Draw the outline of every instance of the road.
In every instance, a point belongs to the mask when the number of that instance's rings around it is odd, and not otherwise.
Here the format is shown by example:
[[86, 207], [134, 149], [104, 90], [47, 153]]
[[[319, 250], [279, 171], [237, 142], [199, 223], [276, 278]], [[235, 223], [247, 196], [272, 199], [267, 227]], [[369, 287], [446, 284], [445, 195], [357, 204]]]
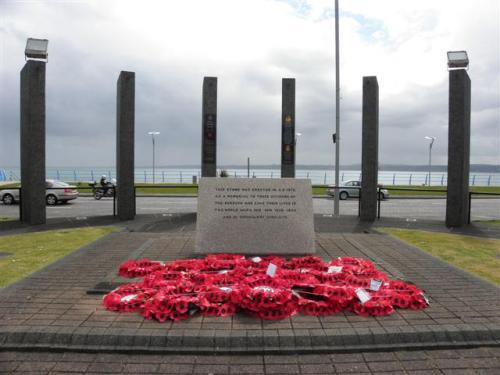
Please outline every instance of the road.
[[[412, 219], [429, 219], [444, 220], [446, 208], [446, 199], [391, 199], [381, 202], [381, 217], [396, 217]], [[90, 197], [81, 197], [67, 204], [47, 207], [47, 218], [68, 217], [85, 217], [105, 215], [112, 215], [113, 205], [112, 199], [107, 198], [97, 201]], [[189, 197], [137, 197], [137, 214], [179, 213], [196, 212], [197, 206], [197, 198]], [[500, 199], [486, 199], [474, 198], [472, 202], [472, 220], [479, 220], [500, 219]], [[333, 214], [333, 199], [313, 199], [314, 212], [320, 214]], [[358, 200], [353, 200], [341, 201], [340, 211], [344, 215], [358, 215]], [[0, 203], [0, 217], [18, 217], [19, 211], [19, 205], [6, 206]]]

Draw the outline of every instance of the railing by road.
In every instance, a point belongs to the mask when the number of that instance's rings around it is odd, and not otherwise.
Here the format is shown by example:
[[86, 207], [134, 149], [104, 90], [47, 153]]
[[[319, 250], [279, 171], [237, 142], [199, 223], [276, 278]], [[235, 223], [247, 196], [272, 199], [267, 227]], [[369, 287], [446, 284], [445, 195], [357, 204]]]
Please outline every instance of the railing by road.
[[[428, 171], [379, 171], [378, 182], [387, 185], [434, 186], [447, 186], [447, 172], [432, 172], [430, 184]], [[185, 183], [192, 182], [194, 176], [198, 181], [201, 177], [199, 169], [156, 169], [154, 175], [152, 169], [144, 168], [136, 168], [134, 179], [136, 183]], [[116, 177], [116, 171], [112, 168], [104, 168], [94, 169], [90, 168], [70, 169], [47, 168], [46, 174], [47, 178], [69, 182], [85, 182], [99, 180], [104, 173], [109, 180]], [[318, 170], [296, 169], [296, 177], [311, 179], [313, 184], [333, 184], [334, 178], [333, 170]], [[249, 171], [245, 169], [227, 169], [229, 177], [240, 178], [252, 177], [257, 178], [281, 178], [280, 171], [271, 169], [253, 169]], [[500, 186], [500, 173], [490, 173], [474, 172], [470, 174], [469, 181], [470, 186]], [[340, 170], [340, 176], [341, 182], [361, 179], [361, 171], [351, 170]], [[19, 181], [20, 173], [18, 169], [4, 170], [8, 181]]]

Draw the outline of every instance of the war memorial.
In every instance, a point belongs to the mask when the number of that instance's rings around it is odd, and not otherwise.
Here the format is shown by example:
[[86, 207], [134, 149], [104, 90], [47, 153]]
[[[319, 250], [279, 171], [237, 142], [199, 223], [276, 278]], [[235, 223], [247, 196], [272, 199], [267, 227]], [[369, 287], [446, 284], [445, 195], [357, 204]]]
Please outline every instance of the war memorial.
[[[202, 178], [199, 183], [197, 216], [181, 215], [147, 221], [136, 215], [134, 184], [134, 137], [136, 92], [134, 72], [118, 72], [116, 91], [117, 224], [122, 228], [1, 291], [0, 367], [25, 360], [21, 366], [34, 369], [81, 368], [80, 372], [225, 373], [375, 373], [385, 371], [436, 373], [441, 368], [474, 368], [481, 356], [494, 374], [500, 340], [500, 297], [497, 287], [456, 268], [390, 236], [378, 233], [369, 226], [376, 220], [379, 130], [379, 92], [385, 85], [374, 76], [360, 77], [362, 88], [362, 177], [359, 218], [314, 217], [310, 180], [295, 178], [295, 111], [295, 78], [282, 78], [281, 145], [281, 179], [217, 178], [217, 81], [225, 77], [205, 77], [202, 82], [201, 155]], [[29, 227], [47, 225], [45, 201], [45, 61], [29, 59], [21, 71], [21, 168], [22, 222]], [[449, 70], [449, 114], [448, 183], [445, 226], [460, 229], [467, 224], [471, 94], [471, 83], [466, 68]]]

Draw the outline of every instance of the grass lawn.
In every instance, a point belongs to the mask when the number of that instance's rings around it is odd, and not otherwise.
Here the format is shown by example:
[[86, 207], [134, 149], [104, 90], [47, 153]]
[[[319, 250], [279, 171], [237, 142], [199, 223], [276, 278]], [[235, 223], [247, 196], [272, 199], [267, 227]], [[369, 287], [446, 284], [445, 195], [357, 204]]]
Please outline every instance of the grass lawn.
[[500, 250], [500, 240], [444, 233], [390, 228], [377, 228], [377, 230], [390, 234], [435, 256], [475, 275], [483, 278], [495, 284], [500, 285]]
[[49, 231], [0, 237], [0, 252], [5, 253], [11, 253], [11, 255], [0, 257], [0, 287], [4, 287], [27, 276], [37, 270], [61, 258], [77, 249], [90, 243], [107, 234], [116, 230], [114, 227], [88, 227], [75, 229]]
[[473, 221], [475, 222], [483, 224], [489, 224], [496, 225], [500, 225], [500, 220], [476, 220], [478, 221]]
[[[424, 186], [394, 185], [385, 185], [385, 187], [389, 189], [390, 196], [446, 196], [446, 186], [430, 186], [432, 187]], [[500, 193], [500, 187], [496, 186], [470, 186], [469, 189], [471, 192], [480, 193]], [[442, 193], [434, 191], [430, 192], [424, 191], [418, 191], [421, 190], [427, 190], [425, 189], [436, 190], [442, 190]], [[409, 191], [404, 189], [413, 189]]]
[[4, 217], [0, 217], [0, 222], [4, 222], [9, 221], [17, 220], [16, 218]]

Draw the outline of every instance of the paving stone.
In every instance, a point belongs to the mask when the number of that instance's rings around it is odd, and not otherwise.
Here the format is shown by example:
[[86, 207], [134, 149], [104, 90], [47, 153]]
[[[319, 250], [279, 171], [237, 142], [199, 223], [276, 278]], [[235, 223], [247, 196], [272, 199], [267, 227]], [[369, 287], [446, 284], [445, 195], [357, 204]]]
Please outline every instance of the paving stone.
[[101, 362], [99, 363], [95, 363], [91, 364], [89, 368], [88, 367], [87, 372], [92, 373], [92, 372], [101, 373], [123, 373], [124, 364], [120, 363], [107, 363]]
[[230, 365], [229, 370], [230, 375], [234, 374], [250, 375], [257, 374], [265, 374], [264, 367], [264, 365], [258, 365], [253, 364], [249, 365]]
[[137, 374], [142, 373], [152, 373], [156, 372], [159, 367], [159, 364], [154, 364], [143, 363], [139, 364], [126, 364], [124, 369], [124, 373], [130, 373]]
[[334, 368], [332, 364], [326, 364], [322, 363], [324, 364], [304, 364], [300, 365], [300, 369], [302, 374], [331, 374], [334, 372]]
[[194, 374], [229, 374], [229, 366], [220, 364], [216, 365], [208, 364], [196, 364], [194, 367]]
[[159, 373], [164, 374], [193, 374], [194, 364], [161, 364], [158, 370]]
[[394, 371], [403, 370], [403, 367], [400, 362], [392, 361], [384, 361], [382, 362], [369, 362], [368, 365], [371, 371], [376, 372], [390, 372]]
[[19, 365], [19, 367], [17, 367], [16, 372], [26, 372], [39, 371], [37, 372], [45, 371], [49, 371], [53, 368], [55, 367], [56, 363], [54, 362], [42, 362], [39, 361], [35, 362], [24, 362]]
[[294, 364], [286, 363], [282, 363], [284, 364], [266, 364], [265, 367], [265, 373], [268, 374], [300, 374], [300, 369], [298, 365]]
[[73, 361], [69, 362], [58, 362], [52, 369], [53, 372], [80, 372], [84, 373], [90, 365], [90, 363], [86, 362], [82, 362]]
[[354, 374], [365, 373], [369, 373], [370, 371], [368, 367], [363, 362], [357, 363], [359, 362], [354, 362], [352, 363], [335, 363], [334, 366], [337, 373], [349, 373]]

